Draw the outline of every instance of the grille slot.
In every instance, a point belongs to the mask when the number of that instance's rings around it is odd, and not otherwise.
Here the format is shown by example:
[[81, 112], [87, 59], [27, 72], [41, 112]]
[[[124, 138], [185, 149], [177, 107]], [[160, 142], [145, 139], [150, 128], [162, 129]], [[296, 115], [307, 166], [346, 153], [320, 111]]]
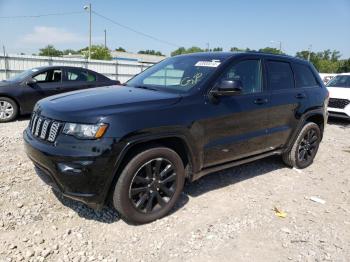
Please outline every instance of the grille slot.
[[49, 120], [45, 120], [42, 127], [40, 137], [42, 139], [46, 139], [46, 136], [49, 125], [51, 121]]
[[348, 105], [350, 104], [350, 100], [344, 99], [330, 98], [329, 101], [328, 107], [335, 108], [343, 109]]
[[56, 139], [59, 133], [60, 129], [63, 125], [64, 124], [53, 120], [42, 117], [34, 113], [33, 114], [29, 124], [29, 129], [34, 136], [51, 143], [55, 142]]
[[43, 119], [39, 117], [36, 124], [35, 131], [34, 135], [37, 136], [39, 135], [39, 133]]
[[53, 122], [51, 126], [51, 127], [47, 141], [48, 140], [50, 142], [54, 142], [57, 136], [59, 128], [60, 128], [60, 123], [56, 122]]

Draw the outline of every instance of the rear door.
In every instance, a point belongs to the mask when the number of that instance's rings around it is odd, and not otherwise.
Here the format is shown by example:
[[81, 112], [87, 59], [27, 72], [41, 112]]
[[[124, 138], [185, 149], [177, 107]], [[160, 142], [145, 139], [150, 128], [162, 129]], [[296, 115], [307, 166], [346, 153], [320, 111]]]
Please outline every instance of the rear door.
[[297, 124], [298, 120], [306, 109], [308, 102], [308, 94], [304, 88], [297, 88], [296, 89], [292, 64], [288, 60], [278, 59], [265, 59], [266, 75], [268, 88], [271, 95], [271, 110], [268, 116], [269, 118], [268, 131], [269, 135], [268, 140], [272, 148], [279, 148], [284, 146], [288, 140]]
[[212, 116], [205, 120], [201, 120], [199, 124], [202, 126], [204, 132], [203, 137], [205, 139], [203, 151], [204, 155], [203, 159], [204, 167], [212, 166], [218, 164], [261, 153], [269, 150], [269, 145], [266, 140], [267, 133], [266, 129], [268, 124], [269, 102], [269, 96], [264, 87], [264, 82], [262, 76], [263, 69], [261, 60], [258, 56], [257, 58], [247, 58], [233, 62], [217, 81], [224, 80], [240, 80], [243, 85], [243, 93], [236, 96], [231, 96], [221, 97], [217, 104], [208, 103], [207, 110]]
[[65, 68], [64, 70], [63, 87], [64, 92], [66, 92], [78, 90], [90, 88], [96, 86], [96, 76], [92, 74], [88, 73], [88, 71], [84, 69], [80, 68]]

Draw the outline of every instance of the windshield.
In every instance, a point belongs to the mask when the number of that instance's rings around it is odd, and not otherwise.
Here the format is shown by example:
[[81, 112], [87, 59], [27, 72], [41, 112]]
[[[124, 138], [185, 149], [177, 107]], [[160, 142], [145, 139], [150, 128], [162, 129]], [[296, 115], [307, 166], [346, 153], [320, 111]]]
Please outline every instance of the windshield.
[[14, 81], [16, 82], [24, 80], [26, 78], [35, 72], [39, 71], [38, 70], [37, 68], [35, 68], [27, 70], [15, 75], [15, 76], [9, 78], [5, 81]]
[[155, 65], [131, 79], [125, 84], [128, 86], [160, 90], [166, 90], [184, 93], [195, 87], [199, 86], [204, 81], [214, 72], [221, 62], [220, 60], [207, 59], [202, 57], [190, 56], [179, 56], [177, 57], [169, 58]]
[[330, 81], [327, 86], [330, 87], [335, 87], [350, 88], [350, 75], [337, 75], [331, 80]]

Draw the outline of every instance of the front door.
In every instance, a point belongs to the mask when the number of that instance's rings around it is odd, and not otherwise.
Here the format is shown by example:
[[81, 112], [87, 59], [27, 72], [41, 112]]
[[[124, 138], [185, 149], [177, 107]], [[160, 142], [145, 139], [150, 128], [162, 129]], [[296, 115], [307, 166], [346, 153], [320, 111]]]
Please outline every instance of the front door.
[[204, 135], [203, 155], [203, 166], [206, 167], [235, 160], [270, 150], [268, 142], [266, 141], [267, 133], [269, 106], [269, 96], [264, 87], [262, 61], [259, 58], [255, 59], [236, 61], [228, 67], [221, 77], [219, 77], [218, 82], [222, 80], [241, 80], [243, 87], [243, 91], [241, 94], [234, 96], [221, 97], [217, 104], [208, 102], [206, 110], [211, 116], [199, 123], [202, 126]]
[[46, 97], [58, 94], [62, 91], [62, 71], [59, 67], [55, 69], [51, 69], [43, 71], [31, 77], [37, 82], [29, 86], [24, 83], [23, 93], [22, 95], [25, 99], [25, 103], [23, 103], [23, 111], [28, 112], [32, 111], [34, 106], [37, 101]]

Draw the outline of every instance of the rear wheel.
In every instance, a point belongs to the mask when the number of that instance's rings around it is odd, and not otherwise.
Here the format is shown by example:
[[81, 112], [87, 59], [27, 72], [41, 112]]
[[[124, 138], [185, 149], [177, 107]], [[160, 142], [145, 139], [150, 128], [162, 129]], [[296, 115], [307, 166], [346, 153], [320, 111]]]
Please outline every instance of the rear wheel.
[[299, 134], [292, 147], [290, 151], [287, 152], [282, 155], [284, 161], [288, 166], [292, 167], [301, 168], [299, 169], [305, 168], [312, 164], [318, 150], [321, 139], [321, 133], [320, 129], [318, 125], [314, 123], [307, 123], [302, 129]]
[[0, 123], [3, 122], [8, 122], [14, 120], [17, 116], [18, 112], [18, 108], [16, 103], [11, 99], [6, 97], [0, 97]]
[[122, 172], [115, 187], [113, 198], [113, 202], [114, 206], [122, 216], [126, 220], [133, 223], [147, 223], [165, 216], [174, 206], [182, 191], [184, 184], [185, 172], [182, 160], [176, 152], [168, 148], [162, 147], [156, 147], [141, 152], [131, 159]]

